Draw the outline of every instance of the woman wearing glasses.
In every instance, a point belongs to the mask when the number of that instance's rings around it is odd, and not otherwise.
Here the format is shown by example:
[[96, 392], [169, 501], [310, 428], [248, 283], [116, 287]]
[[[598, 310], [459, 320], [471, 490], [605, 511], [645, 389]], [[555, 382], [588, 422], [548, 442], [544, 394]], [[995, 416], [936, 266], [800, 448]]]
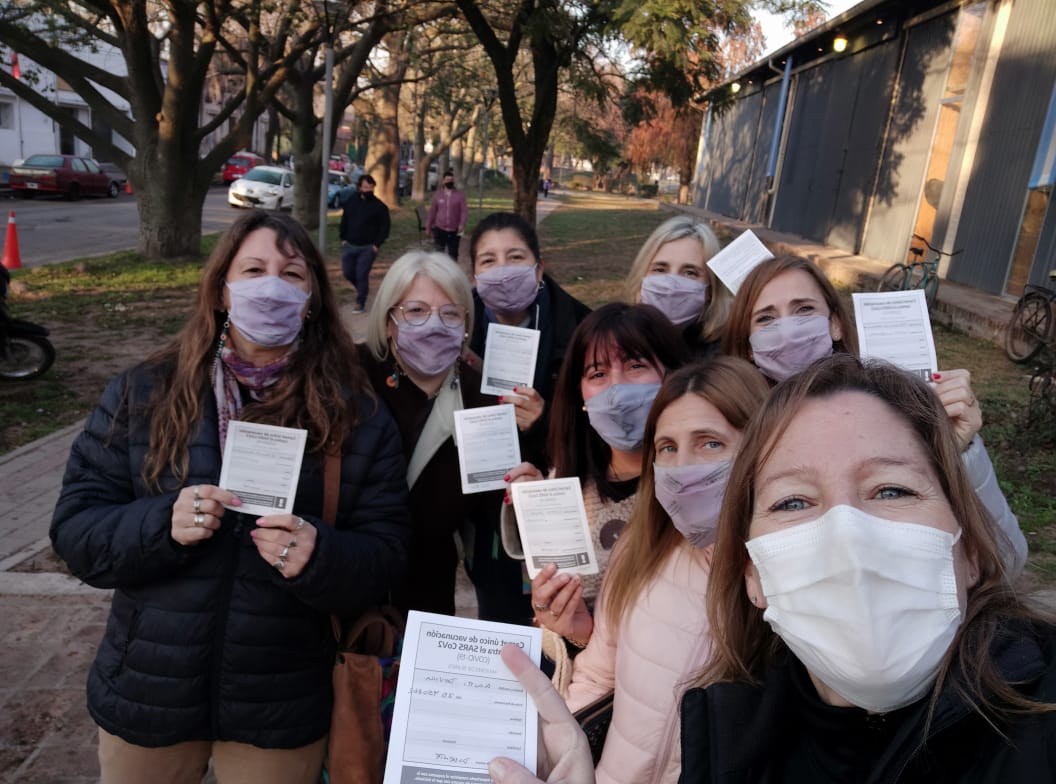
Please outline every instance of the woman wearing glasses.
[[480, 394], [481, 375], [461, 359], [472, 325], [472, 294], [466, 275], [444, 253], [412, 251], [396, 260], [383, 279], [369, 316], [366, 346], [360, 346], [361, 359], [373, 387], [395, 417], [408, 463], [412, 533], [408, 554], [407, 579], [392, 599], [399, 608], [454, 614], [454, 589], [458, 555], [455, 538], [467, 522], [491, 525], [502, 503], [502, 492], [462, 495], [457, 451], [453, 439], [455, 410], [498, 404], [496, 398]]

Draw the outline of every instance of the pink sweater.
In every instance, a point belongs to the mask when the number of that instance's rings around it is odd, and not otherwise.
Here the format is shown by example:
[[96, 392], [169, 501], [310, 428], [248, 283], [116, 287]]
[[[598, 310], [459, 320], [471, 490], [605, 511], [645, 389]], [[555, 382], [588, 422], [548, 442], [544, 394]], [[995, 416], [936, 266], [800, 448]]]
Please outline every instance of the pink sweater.
[[676, 784], [681, 766], [679, 704], [684, 690], [706, 661], [711, 642], [705, 608], [710, 550], [698, 551], [686, 544], [669, 554], [653, 582], [646, 588], [626, 614], [617, 630], [607, 624], [604, 611], [605, 585], [595, 615], [595, 627], [588, 646], [575, 658], [567, 702], [572, 711], [582, 708], [615, 688], [613, 720], [596, 774], [597, 784]]

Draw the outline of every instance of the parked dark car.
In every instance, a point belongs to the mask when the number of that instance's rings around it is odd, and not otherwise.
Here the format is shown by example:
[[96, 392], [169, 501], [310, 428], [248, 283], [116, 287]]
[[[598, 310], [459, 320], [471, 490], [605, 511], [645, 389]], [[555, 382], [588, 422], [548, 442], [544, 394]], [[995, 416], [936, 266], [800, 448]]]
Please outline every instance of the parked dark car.
[[125, 174], [116, 164], [108, 162], [99, 162], [98, 164], [101, 170], [106, 173], [110, 179], [112, 184], [116, 186], [119, 193], [125, 190], [127, 179]]
[[73, 201], [83, 195], [106, 195], [114, 199], [119, 193], [118, 187], [94, 160], [71, 155], [53, 154], [37, 154], [29, 157], [21, 164], [12, 168], [9, 183], [12, 190], [27, 198], [37, 193], [62, 194]]

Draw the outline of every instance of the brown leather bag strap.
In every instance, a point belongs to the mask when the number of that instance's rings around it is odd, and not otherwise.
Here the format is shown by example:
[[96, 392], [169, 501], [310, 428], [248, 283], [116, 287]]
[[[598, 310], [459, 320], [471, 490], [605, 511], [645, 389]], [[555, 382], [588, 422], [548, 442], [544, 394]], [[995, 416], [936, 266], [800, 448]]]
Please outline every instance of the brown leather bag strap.
[[[340, 482], [340, 454], [336, 451], [326, 452], [323, 464], [323, 500], [322, 521], [332, 527], [336, 527], [336, 522]], [[335, 615], [331, 615], [331, 626], [335, 638], [340, 645], [341, 639], [341, 620]]]
[[340, 455], [336, 452], [328, 452], [324, 458], [323, 471], [324, 490], [322, 520], [333, 528], [336, 524], [336, 520], [340, 486]]

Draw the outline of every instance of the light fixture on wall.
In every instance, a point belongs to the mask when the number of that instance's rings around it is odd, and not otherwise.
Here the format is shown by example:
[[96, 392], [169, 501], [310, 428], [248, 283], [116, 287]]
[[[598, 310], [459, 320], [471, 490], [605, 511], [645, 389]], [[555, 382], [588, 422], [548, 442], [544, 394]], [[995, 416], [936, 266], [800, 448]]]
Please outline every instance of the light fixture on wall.
[[847, 38], [843, 34], [838, 34], [833, 41], [833, 50], [838, 53], [842, 53], [846, 50], [848, 42]]
[[730, 87], [732, 93], [736, 94], [740, 91], [741, 87], [739, 82], [733, 82]]

